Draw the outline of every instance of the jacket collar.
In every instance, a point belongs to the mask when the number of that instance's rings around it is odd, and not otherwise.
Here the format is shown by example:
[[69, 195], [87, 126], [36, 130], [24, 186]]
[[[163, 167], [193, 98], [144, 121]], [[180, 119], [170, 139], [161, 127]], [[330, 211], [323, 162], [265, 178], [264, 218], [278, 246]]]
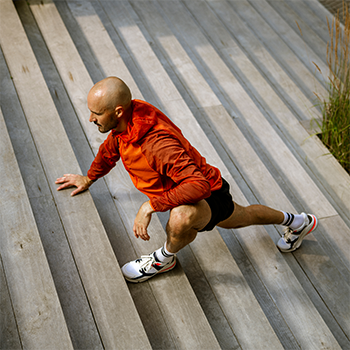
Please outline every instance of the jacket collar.
[[146, 104], [141, 101], [136, 100], [132, 100], [132, 105], [133, 111], [131, 117], [128, 122], [126, 130], [120, 133], [112, 130], [113, 137], [120, 137], [124, 142], [129, 143], [134, 143], [140, 140], [157, 122], [157, 118], [154, 109], [149, 108], [148, 104]]

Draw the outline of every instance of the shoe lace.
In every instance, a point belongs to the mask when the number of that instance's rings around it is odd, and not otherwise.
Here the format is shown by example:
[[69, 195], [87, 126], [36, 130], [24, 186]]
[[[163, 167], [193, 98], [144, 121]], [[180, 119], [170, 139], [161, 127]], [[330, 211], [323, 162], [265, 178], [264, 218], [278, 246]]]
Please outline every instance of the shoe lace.
[[139, 271], [142, 272], [147, 272], [152, 266], [154, 262], [154, 257], [151, 255], [146, 255], [142, 256], [140, 257], [142, 258], [135, 260], [140, 263], [140, 267]]
[[292, 242], [291, 235], [295, 232], [289, 227], [284, 228], [284, 232], [283, 236], [286, 242], [286, 243], [290, 243]]

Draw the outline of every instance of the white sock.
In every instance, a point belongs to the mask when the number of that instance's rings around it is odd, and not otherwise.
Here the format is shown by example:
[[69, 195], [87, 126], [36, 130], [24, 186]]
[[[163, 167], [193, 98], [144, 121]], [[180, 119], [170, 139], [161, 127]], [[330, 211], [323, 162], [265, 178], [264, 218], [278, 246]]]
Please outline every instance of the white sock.
[[282, 223], [282, 225], [288, 226], [293, 230], [299, 229], [304, 223], [304, 216], [300, 214], [294, 214], [283, 212], [284, 216], [284, 220]]
[[174, 253], [169, 252], [166, 248], [166, 242], [163, 247], [162, 247], [155, 251], [157, 259], [161, 262], [169, 262], [172, 258], [174, 254]]

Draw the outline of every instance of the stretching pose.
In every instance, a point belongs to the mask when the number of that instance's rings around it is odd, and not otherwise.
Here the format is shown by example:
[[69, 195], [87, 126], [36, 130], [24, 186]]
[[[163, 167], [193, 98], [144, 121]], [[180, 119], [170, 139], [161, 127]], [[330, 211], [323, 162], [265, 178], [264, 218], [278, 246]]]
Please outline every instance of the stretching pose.
[[169, 219], [166, 228], [167, 238], [164, 246], [150, 254], [123, 265], [122, 271], [126, 279], [131, 282], [142, 282], [159, 273], [171, 270], [176, 264], [176, 253], [195, 239], [198, 232], [211, 230], [216, 226], [229, 229], [234, 229], [254, 225], [282, 224], [286, 226], [285, 233], [276, 246], [283, 252], [291, 252], [299, 248], [304, 237], [317, 227], [317, 219], [314, 215], [302, 213], [297, 215], [277, 210], [261, 205], [252, 205], [243, 207], [234, 202], [229, 191], [229, 185], [221, 176], [220, 170], [209, 164], [182, 134], [178, 127], [171, 122], [163, 113], [149, 103], [138, 100], [132, 100], [130, 90], [123, 81], [115, 77], [109, 77], [99, 82], [90, 90], [87, 100], [89, 109], [91, 113], [89, 121], [95, 123], [102, 134], [111, 131], [101, 146], [86, 176], [74, 174], [67, 174], [56, 180], [59, 190], [70, 187], [77, 187], [71, 194], [75, 195], [86, 190], [99, 178], [107, 174], [120, 158], [129, 174], [136, 188], [148, 196], [149, 200], [142, 204], [135, 218], [133, 229], [135, 236], [144, 240], [150, 239], [147, 229], [154, 212], [170, 211]]

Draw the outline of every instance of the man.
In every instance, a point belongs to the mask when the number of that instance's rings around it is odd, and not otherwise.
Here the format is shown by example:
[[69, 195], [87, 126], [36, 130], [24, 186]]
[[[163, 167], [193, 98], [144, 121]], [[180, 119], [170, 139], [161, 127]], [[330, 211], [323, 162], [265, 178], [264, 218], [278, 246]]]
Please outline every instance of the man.
[[184, 137], [179, 129], [158, 109], [144, 101], [132, 100], [130, 90], [123, 81], [115, 77], [109, 77], [99, 82], [90, 90], [87, 100], [89, 109], [91, 113], [89, 121], [95, 123], [101, 133], [111, 132], [100, 148], [86, 176], [71, 174], [67, 174], [56, 180], [56, 184], [62, 184], [57, 190], [75, 186], [74, 195], [86, 190], [99, 178], [107, 174], [120, 158], [129, 174], [136, 188], [148, 196], [149, 200], [142, 204], [135, 218], [133, 229], [135, 236], [144, 240], [150, 239], [147, 229], [153, 213], [170, 210], [169, 219], [166, 228], [167, 238], [165, 244], [153, 253], [123, 265], [122, 271], [126, 279], [131, 282], [142, 282], [159, 273], [171, 270], [176, 264], [176, 253], [195, 239], [198, 232], [211, 230], [216, 226], [231, 229], [255, 225], [281, 224], [286, 226], [285, 235], [276, 243], [281, 252], [290, 252], [300, 247], [303, 238], [317, 227], [317, 218], [310, 214], [293, 215], [261, 205], [253, 205], [242, 207], [233, 201], [229, 191], [229, 185], [221, 176], [219, 169], [207, 164], [205, 159], [199, 153]]

